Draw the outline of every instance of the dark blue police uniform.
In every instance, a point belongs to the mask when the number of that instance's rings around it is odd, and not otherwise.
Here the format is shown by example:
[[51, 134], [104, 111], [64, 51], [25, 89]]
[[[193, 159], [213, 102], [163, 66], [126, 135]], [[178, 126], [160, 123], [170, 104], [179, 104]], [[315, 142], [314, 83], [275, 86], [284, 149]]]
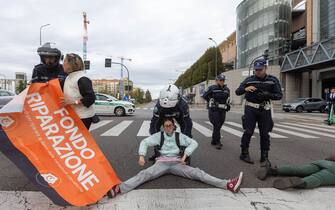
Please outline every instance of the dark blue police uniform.
[[[282, 98], [282, 94], [281, 87], [279, 81], [275, 76], [267, 75], [263, 78], [259, 78], [254, 75], [247, 78], [241, 83], [239, 87], [235, 92], [237, 95], [241, 95], [245, 94], [246, 103], [245, 108], [244, 115], [242, 118], [242, 124], [244, 129], [244, 133], [241, 140], [241, 147], [242, 151], [240, 157], [240, 159], [246, 162], [254, 164], [249, 155], [249, 150], [248, 150], [251, 137], [252, 137], [257, 121], [260, 133], [261, 163], [270, 164], [268, 157], [268, 152], [270, 149], [270, 139], [269, 132], [271, 132], [274, 124], [272, 119], [271, 112], [271, 107], [270, 100], [279, 100]], [[266, 65], [266, 61], [263, 59], [255, 61], [254, 66], [256, 68], [262, 68]], [[257, 88], [257, 90], [253, 92], [246, 92], [245, 88], [249, 86], [253, 86]]]
[[[217, 149], [221, 149], [222, 145], [221, 140], [220, 142], [221, 136], [221, 132], [220, 132], [223, 124], [224, 124], [226, 116], [226, 112], [230, 110], [230, 106], [229, 102], [230, 92], [229, 88], [225, 85], [221, 86], [217, 84], [209, 87], [207, 91], [204, 93], [202, 97], [208, 102], [207, 105], [208, 110], [209, 118], [210, 121], [213, 126], [213, 132], [211, 144], [217, 146]], [[225, 80], [225, 75], [221, 74], [215, 79], [220, 80]]]
[[149, 131], [151, 135], [155, 133], [160, 132], [161, 127], [163, 123], [163, 119], [169, 117], [171, 117], [175, 119], [179, 125], [182, 133], [192, 138], [192, 128], [193, 124], [191, 119], [190, 117], [188, 104], [186, 102], [183, 98], [180, 98], [178, 103], [177, 103], [175, 107], [169, 108], [165, 108], [160, 105], [159, 100], [157, 103], [154, 109], [153, 114], [150, 125], [150, 129]]

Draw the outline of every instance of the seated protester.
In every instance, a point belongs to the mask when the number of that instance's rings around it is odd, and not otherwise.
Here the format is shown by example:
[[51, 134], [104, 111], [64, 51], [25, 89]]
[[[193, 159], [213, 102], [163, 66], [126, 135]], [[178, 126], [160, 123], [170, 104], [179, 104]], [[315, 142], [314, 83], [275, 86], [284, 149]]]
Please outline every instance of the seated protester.
[[152, 135], [160, 131], [163, 124], [163, 119], [169, 117], [173, 118], [177, 122], [181, 132], [191, 138], [192, 138], [192, 133], [191, 135], [193, 125], [192, 120], [190, 117], [189, 108], [187, 102], [181, 97], [180, 92], [177, 86], [171, 84], [161, 90], [159, 95], [159, 99], [156, 104], [153, 111], [153, 115], [150, 124], [149, 133]]
[[277, 175], [282, 176], [293, 176], [289, 178], [282, 178], [274, 180], [273, 185], [276, 189], [299, 188], [303, 188], [310, 189], [315, 188], [321, 186], [331, 185], [335, 185], [335, 156], [331, 156], [323, 160], [318, 160], [308, 164], [297, 166], [293, 166], [289, 165], [276, 168], [263, 168], [257, 171], [257, 177], [261, 180], [265, 180], [268, 176], [272, 175], [277, 176]]
[[[196, 141], [181, 133], [180, 134], [180, 145], [186, 146], [183, 156], [179, 156], [180, 151], [176, 143], [175, 136], [176, 138], [175, 126], [173, 118], [166, 118], [163, 120], [164, 136], [164, 143], [160, 151], [161, 156], [157, 158], [155, 164], [148, 168], [140, 172], [135, 176], [124, 182], [112, 188], [107, 194], [110, 197], [114, 197], [120, 193], [126, 193], [134, 189], [147, 181], [155, 179], [165, 174], [171, 174], [201, 181], [207, 184], [220, 188], [229, 190], [233, 192], [238, 192], [242, 179], [243, 174], [241, 171], [238, 177], [227, 180], [217, 178], [210, 175], [198, 168], [194, 168], [187, 165], [185, 163], [186, 158], [191, 155], [198, 145]], [[140, 166], [144, 166], [146, 153], [149, 146], [155, 146], [160, 144], [161, 138], [161, 131], [141, 141], [139, 148], [139, 160], [138, 162]]]
[[32, 83], [41, 82], [47, 82], [52, 79], [58, 78], [60, 82], [61, 87], [63, 87], [66, 76], [66, 75], [63, 69], [63, 66], [59, 63], [61, 58], [61, 51], [56, 48], [52, 48], [50, 44], [51, 43], [47, 43], [40, 47], [39, 47], [37, 51], [40, 57], [41, 61], [41, 63], [35, 66], [33, 72], [31, 81]]
[[[161, 90], [159, 95], [159, 99], [156, 104], [153, 111], [153, 115], [150, 124], [149, 133], [152, 135], [160, 131], [163, 124], [163, 119], [169, 117], [173, 118], [176, 122], [178, 126], [177, 130], [191, 138], [192, 138], [192, 133], [191, 135], [193, 123], [190, 117], [189, 108], [187, 103], [180, 94], [180, 91], [177, 86], [171, 84]], [[154, 161], [156, 157], [157, 150], [155, 149], [153, 155], [149, 159], [150, 161]]]
[[64, 70], [68, 75], [65, 81], [64, 86], [64, 98], [65, 104], [70, 104], [84, 123], [87, 129], [89, 129], [93, 119], [95, 112], [93, 106], [95, 99], [95, 94], [92, 86], [92, 82], [89, 78], [85, 76], [84, 64], [80, 56], [76, 54], [67, 54], [64, 60], [63, 67], [64, 65]]

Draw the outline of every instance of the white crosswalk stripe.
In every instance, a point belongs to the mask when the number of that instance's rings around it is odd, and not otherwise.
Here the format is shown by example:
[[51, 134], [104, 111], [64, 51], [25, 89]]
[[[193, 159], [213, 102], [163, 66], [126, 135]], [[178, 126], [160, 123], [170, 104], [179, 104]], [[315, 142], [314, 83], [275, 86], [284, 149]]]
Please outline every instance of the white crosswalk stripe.
[[102, 120], [99, 122], [91, 125], [91, 126], [89, 130], [90, 131], [92, 131], [106, 125], [114, 120]]
[[[289, 138], [285, 136], [284, 136], [274, 133], [269, 133], [269, 135], [273, 138]], [[234, 122], [227, 122], [225, 123], [236, 127], [242, 128], [242, 125]], [[254, 133], [255, 131], [255, 133], [259, 133], [259, 130], [255, 129]]]
[[100, 135], [102, 136], [118, 136], [134, 121], [132, 120], [125, 120], [113, 127], [104, 133]]
[[289, 134], [300, 137], [305, 138], [318, 138], [318, 137], [310, 135], [305, 134], [292, 131], [284, 129], [274, 127], [273, 130], [284, 133]]
[[322, 128], [326, 128], [330, 130], [331, 129], [335, 129], [334, 127], [327, 125], [314, 124], [310, 123], [299, 123], [305, 125], [320, 127]]
[[150, 136], [149, 130], [150, 126], [150, 121], [143, 121], [142, 125], [141, 125], [140, 129], [137, 134], [137, 136]]
[[316, 135], [324, 136], [333, 138], [335, 136], [333, 135], [321, 132], [313, 131], [309, 129], [305, 129], [291, 126], [280, 124], [276, 124], [277, 127], [280, 127], [288, 129], [295, 130], [303, 132], [310, 133]]
[[[294, 136], [306, 139], [317, 139], [323, 137], [327, 137], [334, 138], [335, 130], [333, 130], [329, 127], [325, 125], [321, 125], [305, 123], [301, 123], [279, 122], [281, 123], [276, 123], [273, 129], [276, 133], [269, 133], [274, 138], [282, 139], [285, 138], [289, 138], [290, 136]], [[108, 130], [101, 134], [101, 136], [118, 136], [122, 134], [126, 129], [130, 129], [132, 124], [135, 120], [124, 120], [115, 125], [114, 124], [111, 128], [107, 125], [113, 122], [113, 120], [102, 120], [98, 123], [92, 124], [90, 130], [91, 132], [100, 128], [104, 127], [109, 127]], [[222, 126], [222, 130], [227, 133], [231, 134], [239, 138], [243, 137], [243, 129], [241, 124], [232, 121], [228, 121]], [[202, 124], [213, 125], [208, 121], [201, 121], [197, 122], [193, 121], [193, 128], [206, 137], [212, 137], [212, 128], [207, 127]], [[150, 120], [142, 120], [139, 122], [141, 126], [137, 132], [137, 136], [141, 136], [143, 137], [150, 136], [149, 132], [150, 126]], [[259, 130], [255, 130], [255, 133], [259, 133]], [[252, 138], [256, 138], [253, 135]], [[222, 134], [225, 135], [225, 133]]]
[[[244, 133], [238, 130], [233, 129], [229, 127], [223, 125], [222, 127], [222, 131], [223, 130], [227, 132], [232, 134], [233, 135], [240, 137], [242, 137], [243, 134]], [[207, 124], [212, 125], [209, 121], [206, 121]]]
[[201, 133], [205, 136], [208, 137], [212, 137], [212, 131], [209, 129], [203, 126], [198, 123], [193, 121], [193, 128], [200, 132]]
[[324, 131], [330, 133], [335, 133], [335, 129], [325, 128], [313, 126], [310, 126], [301, 124], [297, 124], [293, 123], [283, 122], [282, 124], [295, 126], [304, 128], [317, 130], [320, 131]]

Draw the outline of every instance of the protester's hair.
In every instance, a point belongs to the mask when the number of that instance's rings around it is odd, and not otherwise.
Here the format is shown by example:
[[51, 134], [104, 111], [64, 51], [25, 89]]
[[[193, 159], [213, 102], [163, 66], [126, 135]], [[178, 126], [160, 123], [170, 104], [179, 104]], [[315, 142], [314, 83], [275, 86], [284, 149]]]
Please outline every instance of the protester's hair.
[[174, 119], [170, 117], [167, 117], [163, 119], [163, 124], [164, 126], [165, 122], [169, 121], [172, 122], [172, 123], [175, 127], [175, 124]]
[[77, 71], [83, 70], [84, 68], [84, 64], [82, 59], [79, 55], [72, 53], [66, 55], [65, 60], [68, 62], [71, 67], [72, 72]]

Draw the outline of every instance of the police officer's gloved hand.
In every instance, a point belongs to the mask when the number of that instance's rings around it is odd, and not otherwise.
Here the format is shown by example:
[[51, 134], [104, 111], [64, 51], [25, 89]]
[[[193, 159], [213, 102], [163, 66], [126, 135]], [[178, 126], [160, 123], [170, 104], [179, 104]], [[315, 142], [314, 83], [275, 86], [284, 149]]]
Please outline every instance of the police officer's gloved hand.
[[258, 94], [258, 98], [259, 97], [263, 100], [270, 100], [272, 98], [272, 94], [270, 92], [264, 91], [260, 91], [262, 92], [258, 92], [257, 96]]
[[230, 111], [231, 107], [228, 103], [227, 106], [226, 110], [227, 112]]

